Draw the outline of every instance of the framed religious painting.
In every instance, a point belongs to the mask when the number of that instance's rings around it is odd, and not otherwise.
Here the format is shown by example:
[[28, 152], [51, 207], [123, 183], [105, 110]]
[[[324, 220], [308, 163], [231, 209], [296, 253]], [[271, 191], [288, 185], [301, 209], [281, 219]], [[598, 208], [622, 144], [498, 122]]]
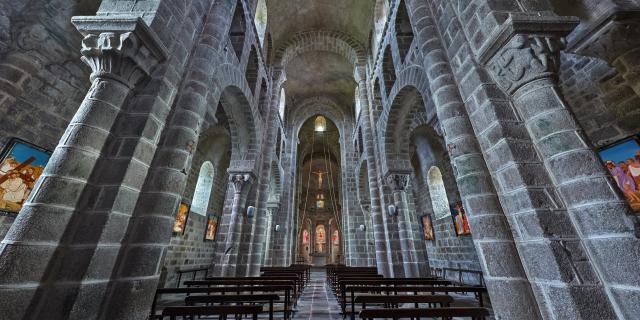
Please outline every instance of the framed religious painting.
[[614, 179], [617, 186], [620, 190], [631, 207], [636, 212], [640, 212], [640, 140], [636, 137], [632, 137], [623, 140], [603, 148], [598, 152], [605, 166]]
[[431, 216], [428, 214], [421, 216], [422, 225], [425, 238], [425, 240], [431, 241], [435, 239], [434, 234]]
[[471, 233], [470, 227], [467, 215], [465, 210], [461, 203], [451, 206], [452, 218], [455, 231], [457, 236], [470, 235]]
[[51, 152], [47, 150], [17, 138], [12, 138], [8, 143], [0, 154], [0, 214], [7, 215], [14, 215], [18, 213], [27, 199], [34, 187], [37, 180], [41, 175], [51, 156]]
[[214, 241], [217, 233], [218, 219], [218, 217], [212, 214], [208, 214], [207, 222], [205, 234], [204, 241]]
[[190, 208], [189, 204], [183, 202], [181, 203], [180, 203], [174, 224], [173, 229], [173, 234], [176, 235], [183, 235], [185, 231]]

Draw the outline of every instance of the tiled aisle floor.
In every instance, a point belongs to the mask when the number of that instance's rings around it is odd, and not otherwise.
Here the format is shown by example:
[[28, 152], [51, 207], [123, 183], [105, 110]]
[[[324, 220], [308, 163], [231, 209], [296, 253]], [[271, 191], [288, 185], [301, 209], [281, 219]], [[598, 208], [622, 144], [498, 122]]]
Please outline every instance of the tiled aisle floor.
[[340, 313], [340, 309], [335, 298], [326, 284], [325, 279], [325, 272], [314, 272], [311, 273], [311, 279], [304, 291], [298, 302], [297, 311], [293, 318], [294, 320], [325, 319], [342, 319]]

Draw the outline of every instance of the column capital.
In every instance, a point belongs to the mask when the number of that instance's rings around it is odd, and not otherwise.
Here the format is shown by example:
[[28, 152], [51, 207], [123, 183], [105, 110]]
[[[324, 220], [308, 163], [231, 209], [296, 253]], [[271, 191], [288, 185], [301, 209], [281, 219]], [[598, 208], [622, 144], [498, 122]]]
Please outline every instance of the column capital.
[[502, 89], [511, 94], [524, 85], [538, 79], [547, 78], [555, 78], [559, 67], [560, 52], [565, 46], [565, 36], [573, 30], [579, 21], [570, 17], [543, 17], [525, 13], [512, 13], [490, 40], [479, 51], [477, 56], [480, 63], [484, 64], [491, 73], [494, 79]]
[[240, 172], [236, 172], [234, 173], [230, 173], [229, 177], [229, 181], [232, 185], [235, 193], [241, 193], [244, 191], [245, 187], [249, 185], [255, 180], [254, 177], [253, 173], [246, 172], [244, 173]]
[[91, 80], [101, 77], [111, 78], [121, 82], [128, 86], [133, 87], [150, 74], [156, 66], [167, 58], [167, 50], [157, 36], [144, 22], [140, 17], [132, 16], [77, 16], [72, 18], [72, 23], [83, 36], [81, 53], [83, 61], [92, 69]]
[[410, 174], [403, 172], [393, 172], [387, 174], [385, 179], [387, 184], [392, 190], [394, 192], [404, 191], [406, 192], [408, 188], [410, 179]]

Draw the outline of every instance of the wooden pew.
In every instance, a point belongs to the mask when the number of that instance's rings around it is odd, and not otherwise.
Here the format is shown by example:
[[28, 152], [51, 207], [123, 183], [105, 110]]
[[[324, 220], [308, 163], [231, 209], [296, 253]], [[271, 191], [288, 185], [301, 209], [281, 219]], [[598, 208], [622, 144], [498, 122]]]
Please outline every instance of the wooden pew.
[[[415, 295], [424, 294], [429, 294], [434, 295], [437, 293], [443, 294], [454, 293], [473, 293], [478, 296], [479, 306], [483, 307], [482, 293], [486, 293], [486, 288], [474, 286], [431, 286], [427, 285], [415, 286], [379, 286], [381, 285], [367, 286], [351, 285], [346, 287], [343, 293], [343, 299], [341, 302], [341, 306], [343, 314], [343, 318], [346, 317], [346, 305], [349, 301], [351, 318], [355, 320], [355, 303], [356, 293], [372, 293], [380, 295], [388, 295], [411, 294]], [[350, 296], [350, 300], [347, 300], [346, 296]]]
[[[221, 305], [229, 303], [268, 303], [269, 309], [268, 308], [269, 320], [274, 320], [274, 301], [280, 300], [278, 294], [249, 294], [251, 295], [242, 294], [240, 295], [206, 295], [188, 296], [185, 300], [185, 304], [189, 306], [195, 306], [199, 304], [214, 305], [218, 304]], [[287, 319], [288, 317], [286, 310], [284, 311], [284, 318]]]
[[221, 319], [226, 320], [228, 315], [233, 315], [237, 318], [244, 315], [252, 315], [252, 320], [257, 320], [260, 312], [262, 312], [262, 306], [220, 306], [208, 307], [186, 306], [180, 306], [176, 307], [168, 307], [163, 310], [160, 320], [168, 316], [170, 320], [176, 320], [180, 317], [184, 318], [188, 316], [192, 319], [196, 316], [219, 316]]
[[300, 285], [301, 281], [298, 277], [284, 276], [270, 276], [268, 277], [239, 277], [223, 278], [225, 277], [207, 278], [206, 280], [192, 281], [185, 281], [185, 285], [197, 286], [197, 285], [201, 286], [226, 285], [239, 285], [248, 286], [265, 284], [263, 285], [288, 285], [287, 281], [294, 285], [293, 297], [296, 302], [301, 292]]
[[238, 295], [243, 294], [268, 293], [273, 293], [284, 296], [282, 302], [284, 307], [283, 311], [288, 319], [292, 312], [291, 305], [292, 298], [291, 294], [294, 289], [294, 285], [290, 284], [288, 285], [276, 285], [256, 286], [246, 287], [248, 286], [226, 287], [202, 287], [180, 288], [162, 288], [157, 290], [151, 307], [150, 315], [150, 319], [157, 317], [156, 312], [158, 298], [163, 295], [172, 294], [183, 294], [187, 296], [195, 294], [204, 294], [208, 295], [217, 294], [219, 295], [234, 294]]
[[442, 280], [430, 278], [383, 278], [381, 279], [345, 279], [339, 280], [339, 288], [335, 295], [339, 298], [343, 312], [346, 306], [347, 302], [346, 286], [381, 286], [387, 288], [391, 288], [401, 286], [446, 286], [451, 284], [451, 282], [447, 280]]
[[206, 278], [208, 274], [208, 267], [203, 267], [199, 268], [195, 268], [179, 269], [175, 271], [178, 275], [177, 287], [180, 287], [181, 283], [181, 279], [183, 275], [183, 274], [187, 274], [192, 273], [192, 277], [191, 280], [196, 280], [197, 274], [200, 272], [204, 272], [204, 277], [202, 278]]
[[456, 308], [429, 308], [407, 309], [368, 309], [360, 311], [360, 319], [389, 319], [412, 318], [433, 318], [450, 319], [454, 317], [463, 317], [470, 318], [474, 320], [483, 320], [491, 314], [487, 308], [477, 308], [460, 307]]
[[355, 298], [354, 303], [357, 304], [361, 304], [362, 309], [366, 309], [368, 304], [384, 305], [384, 308], [399, 308], [401, 304], [410, 303], [414, 304], [415, 308], [420, 308], [419, 304], [427, 304], [431, 307], [449, 307], [454, 300], [452, 296], [446, 295], [396, 295], [392, 296], [386, 295], [360, 295]]
[[[244, 277], [240, 278], [213, 278], [213, 280], [207, 280], [185, 281], [185, 285], [189, 287], [214, 287], [218, 286], [241, 287], [249, 288], [269, 285], [270, 286], [293, 286], [292, 297], [288, 302], [287, 308], [291, 310], [297, 305], [297, 301], [301, 294], [298, 283], [290, 277], [268, 277], [264, 278], [260, 277]], [[285, 278], [286, 280], [280, 279]]]

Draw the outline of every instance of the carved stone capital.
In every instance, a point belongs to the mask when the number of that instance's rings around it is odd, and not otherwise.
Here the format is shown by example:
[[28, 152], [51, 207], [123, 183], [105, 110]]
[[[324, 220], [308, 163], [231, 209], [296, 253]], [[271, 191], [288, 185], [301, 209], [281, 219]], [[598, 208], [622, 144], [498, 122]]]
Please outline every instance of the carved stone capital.
[[564, 37], [572, 31], [580, 21], [569, 17], [543, 17], [528, 13], [512, 13], [508, 18], [479, 51], [477, 55], [479, 62], [485, 65], [492, 74], [494, 79], [502, 89], [511, 94], [524, 85], [538, 79], [556, 77], [559, 65], [559, 53], [565, 46]]
[[491, 72], [495, 81], [507, 92], [511, 94], [525, 84], [538, 79], [556, 77], [559, 68], [560, 52], [564, 47], [564, 39], [553, 37], [522, 35], [516, 35], [508, 44], [504, 46], [500, 52], [490, 60], [487, 66]]
[[409, 184], [410, 179], [410, 175], [407, 173], [391, 173], [386, 176], [386, 182], [393, 192], [406, 191], [407, 191]]
[[249, 173], [230, 173], [229, 180], [233, 187], [234, 188], [234, 192], [238, 194], [243, 192], [247, 186], [248, 186], [252, 183], [254, 179], [253, 174]]
[[91, 80], [101, 77], [114, 79], [123, 83], [129, 87], [133, 87], [146, 77], [150, 75], [154, 67], [167, 58], [167, 50], [155, 34], [144, 22], [141, 18], [130, 16], [88, 16], [72, 17], [72, 22], [84, 37], [81, 52], [83, 61], [92, 69]]

